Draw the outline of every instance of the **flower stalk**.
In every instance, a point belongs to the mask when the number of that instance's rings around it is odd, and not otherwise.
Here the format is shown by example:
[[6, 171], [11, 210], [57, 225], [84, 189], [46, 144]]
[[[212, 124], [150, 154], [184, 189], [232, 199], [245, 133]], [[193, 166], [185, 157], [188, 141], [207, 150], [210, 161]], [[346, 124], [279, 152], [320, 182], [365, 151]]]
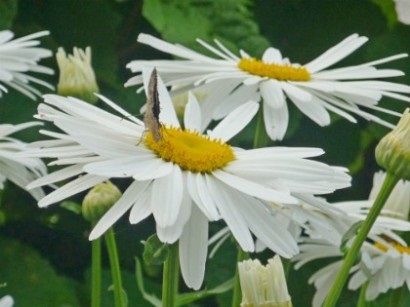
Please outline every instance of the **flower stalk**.
[[126, 305], [125, 297], [122, 285], [121, 270], [120, 271], [119, 261], [114, 231], [111, 227], [105, 234], [104, 236], [108, 252], [111, 271], [113, 284], [114, 295], [115, 307], [125, 307]]
[[92, 260], [91, 285], [92, 283], [91, 290], [91, 307], [97, 307], [101, 306], [101, 239], [97, 239], [92, 242]]
[[175, 244], [169, 245], [169, 252], [167, 260], [164, 263], [163, 273], [162, 296], [162, 307], [173, 307], [177, 306], [176, 303], [178, 293], [179, 275], [179, 268], [178, 247], [178, 243], [173, 243]]
[[388, 172], [387, 173], [384, 182], [368, 215], [364, 222], [360, 228], [356, 237], [352, 245], [346, 255], [343, 263], [340, 269], [329, 293], [324, 303], [323, 307], [333, 307], [337, 302], [348, 277], [351, 268], [359, 255], [360, 249], [376, 219], [379, 215], [385, 203], [396, 184], [400, 178]]

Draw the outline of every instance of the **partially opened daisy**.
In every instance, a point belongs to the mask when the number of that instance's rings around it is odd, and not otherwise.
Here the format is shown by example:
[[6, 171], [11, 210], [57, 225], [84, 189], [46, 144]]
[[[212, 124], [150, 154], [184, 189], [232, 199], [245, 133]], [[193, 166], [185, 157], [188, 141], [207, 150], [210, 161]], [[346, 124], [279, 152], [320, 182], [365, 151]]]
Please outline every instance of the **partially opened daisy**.
[[[410, 287], [410, 267], [409, 263], [410, 250], [405, 241], [395, 232], [403, 232], [410, 231], [410, 223], [407, 217], [410, 205], [410, 181], [399, 181], [387, 200], [383, 210], [373, 226], [368, 236], [369, 240], [361, 246], [361, 257], [359, 263], [351, 268], [350, 273], [354, 273], [348, 284], [349, 290], [356, 290], [367, 281], [366, 300], [373, 300], [381, 293], [400, 287], [405, 283]], [[379, 172], [374, 175], [373, 187], [368, 200], [358, 201], [349, 201], [332, 204], [337, 208], [347, 213], [345, 217], [339, 218], [338, 222], [340, 231], [338, 238], [333, 232], [331, 241], [327, 236], [311, 238], [301, 238], [300, 245], [301, 253], [295, 256], [292, 260], [296, 262], [296, 269], [313, 260], [329, 258], [336, 258], [336, 260], [322, 268], [312, 275], [308, 282], [314, 284], [317, 290], [313, 300], [313, 306], [321, 306], [342, 264], [342, 244], [350, 245], [353, 239], [348, 242], [342, 242], [345, 234], [354, 223], [365, 219], [371, 207], [385, 177], [385, 173]]]
[[[157, 235], [162, 242], [173, 243], [179, 240], [181, 271], [187, 285], [195, 289], [199, 288], [203, 282], [208, 241], [208, 221], [223, 220], [243, 250], [254, 251], [254, 236], [264, 242], [267, 247], [286, 258], [298, 253], [297, 245], [290, 233], [278, 223], [267, 201], [285, 203], [297, 203], [299, 195], [328, 193], [351, 184], [345, 169], [306, 159], [323, 153], [322, 149], [308, 148], [265, 148], [246, 150], [230, 146], [226, 142], [242, 130], [257, 112], [258, 104], [252, 100], [236, 109], [207, 134], [202, 134], [200, 107], [192, 94], [185, 109], [183, 129], [178, 121], [171, 99], [161, 79], [158, 79], [158, 96], [160, 103], [160, 135], [156, 136], [138, 120], [106, 98], [99, 97], [121, 115], [116, 116], [74, 98], [67, 98], [55, 95], [45, 95], [45, 104], [40, 104], [37, 117], [54, 123], [64, 133], [41, 132], [55, 139], [34, 143], [31, 155], [54, 158], [53, 164], [65, 167], [32, 183], [31, 188], [72, 178], [73, 179], [41, 200], [38, 205], [44, 207], [87, 189], [109, 178], [131, 178], [132, 182], [121, 198], [100, 220], [90, 234], [90, 240], [99, 237], [123, 215], [129, 210], [130, 223], [135, 224], [152, 214], [155, 220]], [[151, 70], [144, 71], [144, 83], [147, 88]]]
[[200, 104], [205, 118], [219, 119], [225, 116], [237, 106], [250, 99], [263, 100], [264, 121], [267, 133], [274, 140], [283, 138], [287, 129], [289, 116], [287, 102], [291, 101], [304, 114], [321, 126], [330, 124], [329, 110], [353, 122], [357, 122], [351, 113], [393, 128], [391, 124], [370, 113], [375, 110], [400, 116], [400, 115], [377, 106], [379, 100], [385, 96], [409, 102], [410, 98], [402, 94], [410, 92], [410, 86], [374, 79], [402, 76], [403, 72], [391, 69], [378, 69], [374, 66], [407, 57], [407, 54], [400, 54], [362, 64], [340, 68], [327, 69], [352, 53], [367, 41], [366, 37], [353, 34], [305, 65], [296, 64], [283, 57], [278, 49], [268, 48], [260, 59], [253, 58], [241, 49], [239, 57], [215, 40], [216, 48], [198, 39], [197, 41], [217, 58], [210, 57], [191, 50], [183, 46], [171, 44], [146, 34], [140, 34], [137, 41], [182, 59], [176, 60], [134, 60], [126, 66], [138, 75], [127, 81], [126, 86], [142, 84], [141, 72], [145, 66], [156, 67], [163, 78], [166, 85], [177, 85], [178, 91], [209, 83], [215, 87], [210, 92], [221, 90], [228, 93], [216, 108], [207, 104]]
[[[381, 294], [389, 290], [398, 288], [405, 285], [410, 289], [410, 249], [400, 237], [396, 236], [397, 240], [388, 237], [380, 238], [373, 242], [366, 242], [362, 245], [360, 261], [350, 269], [351, 276], [348, 283], [348, 290], [357, 290], [367, 282], [365, 297], [367, 302], [375, 299]], [[335, 261], [328, 264], [314, 273], [309, 279], [309, 283], [314, 284], [316, 291], [312, 304], [313, 307], [318, 307], [322, 306], [323, 302], [329, 291], [343, 262], [340, 246], [333, 245], [326, 241], [318, 239], [306, 239], [300, 247], [301, 253], [292, 260], [297, 261], [295, 267], [296, 269], [308, 262], [319, 259], [336, 258]]]
[[29, 73], [53, 74], [53, 70], [47, 67], [38, 64], [39, 60], [52, 56], [52, 52], [46, 48], [36, 47], [41, 43], [35, 39], [49, 34], [49, 31], [42, 31], [19, 38], [13, 40], [14, 34], [8, 30], [0, 31], [0, 97], [8, 91], [7, 87], [12, 88], [33, 99], [41, 95], [40, 91], [35, 88], [32, 84], [40, 85], [53, 90], [54, 88], [48, 83], [28, 74]]
[[[15, 184], [24, 189], [33, 180], [46, 174], [46, 167], [40, 159], [36, 158], [21, 157], [17, 155], [26, 149], [27, 144], [17, 139], [10, 137], [10, 135], [24, 129], [41, 124], [37, 122], [28, 122], [30, 123], [18, 124], [20, 125], [4, 124], [0, 124], [0, 189], [4, 189], [4, 181], [8, 179]], [[39, 187], [30, 191], [33, 197], [38, 200], [45, 196], [43, 192]]]

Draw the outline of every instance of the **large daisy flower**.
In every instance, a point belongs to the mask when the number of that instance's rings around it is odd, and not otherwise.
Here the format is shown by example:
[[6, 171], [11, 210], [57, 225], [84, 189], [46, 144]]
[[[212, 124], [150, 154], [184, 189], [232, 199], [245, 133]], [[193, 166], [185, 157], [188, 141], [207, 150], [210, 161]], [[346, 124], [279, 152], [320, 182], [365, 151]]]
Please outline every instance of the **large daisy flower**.
[[0, 98], [4, 92], [8, 92], [7, 87], [12, 88], [33, 99], [42, 94], [30, 84], [38, 84], [53, 90], [54, 88], [48, 83], [27, 74], [29, 72], [48, 74], [53, 74], [53, 70], [44, 66], [38, 65], [38, 61], [44, 58], [52, 56], [52, 52], [44, 48], [36, 47], [40, 42], [34, 39], [50, 34], [48, 31], [39, 32], [16, 39], [12, 40], [14, 36], [13, 32], [8, 30], [0, 31]]
[[[329, 166], [323, 163], [306, 159], [323, 153], [322, 149], [308, 148], [265, 148], [246, 150], [230, 146], [226, 142], [243, 129], [257, 112], [258, 104], [252, 101], [244, 104], [231, 113], [212, 130], [205, 134], [201, 132], [201, 112], [195, 97], [191, 94], [184, 113], [183, 129], [178, 120], [170, 97], [161, 79], [157, 79], [160, 106], [161, 137], [157, 140], [145, 127], [143, 123], [104, 97], [99, 97], [121, 115], [116, 116], [74, 98], [67, 98], [55, 95], [44, 95], [45, 103], [39, 105], [37, 117], [53, 123], [65, 133], [41, 132], [55, 139], [33, 143], [39, 149], [33, 149], [31, 156], [54, 158], [52, 164], [66, 166], [59, 170], [33, 182], [29, 187], [36, 187], [78, 176], [41, 200], [39, 206], [44, 207], [87, 189], [109, 178], [131, 178], [132, 182], [121, 198], [100, 220], [90, 234], [90, 239], [95, 239], [101, 235], [129, 210], [130, 223], [135, 224], [152, 214], [156, 223], [157, 235], [162, 242], [171, 243], [179, 240], [181, 271], [187, 285], [195, 289], [200, 287], [203, 280], [208, 241], [208, 221], [224, 220], [233, 235], [244, 251], [254, 251], [254, 236], [264, 242], [267, 247], [286, 258], [298, 253], [297, 245], [290, 233], [278, 223], [272, 207], [266, 202], [295, 203], [306, 194], [318, 194], [327, 193], [350, 185], [350, 178], [343, 168]], [[146, 87], [152, 71], [144, 71], [144, 80]]]
[[[369, 113], [373, 110], [400, 115], [377, 106], [379, 100], [385, 96], [409, 102], [410, 98], [401, 94], [410, 92], [410, 86], [373, 79], [401, 76], [403, 72], [391, 69], [378, 69], [374, 66], [405, 57], [408, 54], [400, 54], [362, 64], [340, 68], [327, 69], [352, 53], [366, 42], [368, 38], [355, 34], [351, 35], [315, 59], [304, 65], [295, 64], [284, 58], [278, 49], [268, 48], [259, 60], [241, 50], [239, 56], [234, 54], [216, 40], [216, 48], [200, 40], [197, 41], [210, 52], [215, 54], [216, 58], [204, 55], [179, 45], [171, 44], [146, 34], [140, 34], [138, 38], [139, 42], [180, 58], [182, 60], [138, 60], [130, 62], [127, 66], [133, 72], [140, 73], [145, 66], [156, 67], [167, 85], [178, 87], [178, 91], [209, 83], [213, 85], [212, 91], [227, 93], [224, 100], [218, 102], [218, 107], [206, 103], [201, 105], [204, 116], [208, 120], [222, 118], [234, 108], [250, 99], [258, 100], [263, 99], [264, 120], [267, 133], [274, 140], [283, 138], [287, 129], [289, 116], [287, 102], [291, 101], [304, 114], [322, 127], [331, 123], [329, 111], [336, 113], [352, 122], [357, 121], [349, 112], [390, 127], [394, 126]], [[142, 84], [142, 78], [140, 74], [127, 81], [126, 86]]]
[[[34, 158], [21, 157], [17, 154], [25, 150], [26, 150], [27, 144], [17, 139], [10, 137], [10, 135], [24, 129], [41, 124], [37, 122], [31, 122], [17, 125], [7, 124], [0, 124], [0, 189], [3, 189], [5, 180], [9, 180], [22, 188], [24, 188], [35, 179], [46, 174], [46, 168], [40, 159]], [[32, 196], [38, 200], [45, 196], [44, 195], [41, 189], [38, 188], [31, 191]]]
[[[399, 181], [387, 200], [383, 210], [373, 226], [368, 236], [369, 240], [362, 245], [360, 262], [351, 268], [352, 275], [348, 284], [349, 290], [356, 290], [367, 281], [366, 300], [373, 300], [381, 293], [400, 287], [405, 283], [410, 287], [410, 249], [402, 238], [394, 232], [410, 231], [410, 223], [404, 214], [408, 213], [410, 202], [410, 181]], [[385, 177], [385, 173], [379, 172], [374, 175], [374, 184], [368, 200], [340, 202], [332, 205], [346, 213], [345, 217], [339, 218], [338, 223], [340, 231], [338, 237], [332, 234], [332, 240], [326, 237], [301, 238], [300, 247], [301, 253], [291, 259], [296, 262], [296, 269], [313, 260], [338, 257], [338, 259], [322, 268], [312, 275], [308, 282], [314, 284], [317, 290], [313, 300], [313, 306], [321, 306], [342, 264], [342, 244], [350, 245], [352, 239], [348, 242], [342, 242], [344, 235], [354, 223], [365, 219], [371, 207]]]

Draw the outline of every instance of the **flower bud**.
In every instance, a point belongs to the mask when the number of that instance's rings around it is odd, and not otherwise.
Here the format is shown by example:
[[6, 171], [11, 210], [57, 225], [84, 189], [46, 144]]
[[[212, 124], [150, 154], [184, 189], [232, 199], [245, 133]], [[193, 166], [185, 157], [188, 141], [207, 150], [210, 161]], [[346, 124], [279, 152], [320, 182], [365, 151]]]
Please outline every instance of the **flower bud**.
[[57, 52], [56, 57], [60, 73], [57, 89], [58, 94], [66, 96], [73, 96], [94, 104], [99, 99], [93, 94], [99, 92], [99, 90], [91, 63], [91, 50], [89, 46], [84, 50], [74, 47], [73, 50], [73, 55], [66, 55], [64, 49], [60, 47]]
[[84, 198], [82, 205], [82, 213], [85, 219], [91, 222], [96, 222], [121, 198], [122, 194], [120, 190], [114, 185], [108, 181], [99, 184], [90, 190]]
[[406, 180], [410, 180], [410, 110], [408, 107], [395, 128], [385, 136], [380, 141], [376, 148], [376, 159], [379, 165], [386, 169], [389, 172], [399, 178]]
[[247, 260], [243, 261], [238, 264], [240, 281], [242, 293], [242, 300], [241, 307], [292, 307], [291, 299], [288, 292], [284, 270], [279, 256], [276, 255], [274, 258], [269, 260], [266, 266], [262, 265], [259, 260]]

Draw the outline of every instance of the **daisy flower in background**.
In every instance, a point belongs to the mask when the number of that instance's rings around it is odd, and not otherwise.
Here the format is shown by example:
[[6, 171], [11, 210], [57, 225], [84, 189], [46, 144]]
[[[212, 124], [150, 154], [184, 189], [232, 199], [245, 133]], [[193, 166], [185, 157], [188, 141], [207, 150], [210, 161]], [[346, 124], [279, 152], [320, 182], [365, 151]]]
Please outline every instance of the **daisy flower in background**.
[[[9, 180], [18, 186], [24, 189], [33, 180], [46, 174], [46, 167], [40, 159], [34, 158], [21, 157], [17, 154], [26, 150], [27, 144], [14, 138], [9, 137], [9, 135], [27, 128], [39, 125], [41, 123], [35, 122], [30, 122], [17, 125], [7, 124], [0, 124], [0, 189], [3, 189], [5, 180]], [[44, 195], [43, 191], [39, 188], [29, 191], [31, 195], [38, 200], [45, 196]]]
[[9, 295], [7, 295], [3, 297], [0, 300], [0, 307], [12, 307], [14, 305], [14, 301], [12, 297]]
[[410, 0], [394, 0], [395, 4], [395, 7], [397, 15], [399, 21], [407, 25], [410, 25]]
[[48, 49], [37, 47], [40, 43], [36, 38], [48, 35], [49, 31], [42, 31], [12, 40], [14, 36], [13, 32], [8, 30], [0, 31], [0, 96], [8, 91], [8, 87], [15, 89], [33, 100], [42, 94], [31, 84], [38, 84], [52, 90], [54, 89], [52, 85], [28, 74], [28, 72], [47, 74], [53, 74], [53, 70], [44, 66], [38, 65], [39, 60], [52, 56], [52, 52]]
[[[156, 223], [157, 235], [162, 242], [173, 243], [179, 240], [181, 271], [186, 284], [197, 290], [203, 282], [208, 242], [208, 222], [223, 220], [243, 250], [252, 252], [255, 248], [253, 235], [260, 240], [269, 248], [284, 257], [291, 257], [298, 252], [297, 244], [289, 232], [279, 224], [268, 202], [295, 203], [304, 195], [330, 193], [337, 189], [350, 186], [350, 178], [344, 169], [308, 159], [324, 153], [321, 149], [276, 147], [246, 150], [230, 146], [226, 142], [242, 130], [257, 112], [258, 104], [252, 100], [236, 109], [207, 134], [202, 134], [200, 109], [194, 96], [190, 95], [185, 111], [182, 130], [170, 97], [162, 81], [158, 77], [158, 95], [160, 106], [161, 137], [156, 141], [151, 131], [147, 131], [143, 123], [104, 97], [99, 97], [121, 115], [116, 116], [75, 98], [67, 98], [55, 95], [44, 95], [45, 102], [39, 105], [37, 118], [53, 122], [63, 133], [41, 131], [54, 139], [33, 143], [29, 155], [35, 157], [54, 158], [53, 164], [65, 167], [31, 183], [30, 188], [61, 181], [71, 180], [39, 201], [39, 206], [44, 207], [76, 194], [110, 178], [131, 178], [132, 182], [119, 200], [100, 220], [90, 234], [90, 240], [100, 236], [129, 210], [130, 223], [135, 224], [152, 214]], [[147, 91], [151, 70], [144, 70], [144, 83]]]
[[[373, 226], [368, 236], [369, 240], [362, 245], [360, 262], [351, 269], [352, 276], [348, 284], [349, 290], [357, 290], [367, 281], [366, 300], [373, 300], [380, 294], [392, 289], [402, 286], [405, 282], [410, 286], [410, 268], [408, 264], [410, 259], [410, 249], [402, 238], [394, 232], [410, 231], [410, 223], [407, 216], [410, 205], [410, 182], [400, 180], [390, 195], [380, 215]], [[308, 282], [314, 284], [317, 291], [313, 299], [313, 306], [321, 306], [343, 262], [342, 244], [343, 236], [355, 222], [364, 220], [378, 193], [385, 176], [384, 172], [379, 172], [374, 175], [373, 187], [368, 200], [360, 201], [349, 201], [332, 204], [337, 208], [347, 213], [344, 219], [339, 219], [338, 222], [342, 227], [338, 237], [331, 240], [326, 237], [302, 237], [299, 245], [301, 253], [291, 260], [296, 262], [295, 267], [296, 269], [313, 260], [337, 257], [336, 261], [322, 268], [312, 275]], [[345, 245], [350, 246], [353, 238]]]
[[218, 91], [222, 89], [228, 93], [222, 101], [218, 101], [218, 108], [202, 103], [201, 108], [205, 119], [221, 119], [236, 107], [250, 99], [263, 100], [264, 121], [266, 130], [272, 140], [282, 140], [287, 130], [289, 116], [287, 102], [291, 101], [304, 114], [322, 127], [330, 124], [330, 110], [352, 122], [357, 122], [351, 113], [390, 127], [394, 126], [369, 112], [375, 110], [399, 116], [400, 114], [377, 106], [379, 100], [385, 96], [409, 102], [410, 98], [404, 95], [410, 92], [409, 86], [374, 79], [402, 76], [403, 72], [391, 69], [376, 69], [376, 65], [393, 61], [407, 56], [407, 54], [400, 54], [362, 64], [340, 68], [327, 69], [352, 53], [364, 44], [369, 38], [354, 33], [310, 62], [303, 65], [290, 62], [278, 49], [268, 48], [260, 59], [253, 58], [241, 49], [239, 57], [215, 40], [216, 48], [198, 39], [198, 42], [217, 57], [209, 57], [179, 45], [166, 42], [146, 34], [140, 34], [137, 41], [182, 59], [183, 60], [134, 60], [126, 66], [137, 75], [126, 82], [126, 86], [140, 85], [143, 81], [140, 73], [146, 67], [156, 67], [163, 78], [167, 86], [177, 86], [178, 90], [188, 89], [205, 84], [213, 84], [211, 91]]

